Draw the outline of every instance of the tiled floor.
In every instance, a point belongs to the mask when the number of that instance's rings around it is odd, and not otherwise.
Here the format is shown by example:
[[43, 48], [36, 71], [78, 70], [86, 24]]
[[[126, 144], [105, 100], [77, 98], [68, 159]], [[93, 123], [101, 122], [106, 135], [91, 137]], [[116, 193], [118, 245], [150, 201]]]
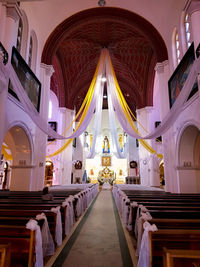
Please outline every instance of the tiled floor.
[[125, 267], [122, 260], [121, 253], [117, 228], [113, 206], [111, 191], [109, 190], [102, 190], [99, 194], [96, 201], [93, 206], [74, 243], [62, 266], [65, 267]]

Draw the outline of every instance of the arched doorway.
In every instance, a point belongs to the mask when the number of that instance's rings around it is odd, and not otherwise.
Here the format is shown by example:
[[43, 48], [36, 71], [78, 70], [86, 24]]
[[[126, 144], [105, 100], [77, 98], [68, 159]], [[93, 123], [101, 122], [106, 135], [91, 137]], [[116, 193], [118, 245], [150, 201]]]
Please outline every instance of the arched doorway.
[[160, 186], [164, 189], [165, 188], [165, 184], [164, 169], [164, 161], [162, 160], [159, 165], [159, 170], [160, 182]]
[[[12, 126], [7, 133], [4, 139], [4, 142], [2, 148], [3, 161], [7, 163], [11, 171], [8, 178], [8, 168], [4, 168], [4, 177], [6, 173], [6, 182], [4, 178], [3, 185], [4, 189], [9, 189], [14, 191], [16, 190], [29, 191], [31, 188], [31, 177], [33, 165], [32, 167], [31, 162], [32, 156], [32, 151], [31, 147], [30, 140], [25, 129], [20, 126]], [[11, 178], [8, 180], [9, 176]]]
[[195, 126], [193, 125], [189, 125], [183, 132], [180, 139], [178, 151], [178, 177], [179, 191], [183, 193], [199, 193], [200, 191], [200, 133], [199, 129]]
[[54, 167], [53, 163], [49, 158], [47, 161], [46, 159], [45, 168], [45, 177], [44, 186], [52, 186], [53, 182], [53, 171]]

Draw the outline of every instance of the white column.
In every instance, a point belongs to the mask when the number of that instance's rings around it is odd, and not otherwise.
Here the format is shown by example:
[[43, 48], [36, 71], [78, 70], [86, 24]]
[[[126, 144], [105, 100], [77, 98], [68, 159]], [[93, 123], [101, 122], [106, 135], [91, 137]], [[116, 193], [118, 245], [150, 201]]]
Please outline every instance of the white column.
[[16, 4], [7, 4], [5, 5], [6, 9], [6, 21], [4, 27], [4, 37], [2, 41], [3, 44], [9, 55], [9, 56], [11, 55], [12, 47], [12, 46], [16, 46], [17, 37], [18, 25], [20, 15], [20, 11], [18, 5]]
[[[175, 192], [177, 191], [177, 187], [176, 176], [174, 167], [175, 159], [175, 142], [173, 133], [173, 129], [169, 129], [164, 135], [163, 133], [162, 143], [163, 149], [164, 163], [165, 185], [165, 189], [166, 191]], [[160, 109], [161, 113], [160, 116], [161, 122], [163, 119], [169, 111], [170, 110], [169, 99], [168, 87], [169, 71], [169, 66], [168, 61], [164, 61], [164, 62], [156, 64], [155, 71], [157, 72], [158, 82], [160, 94]]]
[[[32, 179], [32, 186], [31, 190], [38, 190], [42, 189], [44, 185], [45, 169], [46, 155], [47, 135], [44, 133], [38, 128], [37, 128], [35, 133], [34, 146], [35, 150], [34, 151], [34, 164], [36, 167], [33, 172]], [[41, 89], [40, 110], [40, 114], [47, 123], [48, 120], [48, 112], [49, 100], [50, 84], [50, 80], [52, 75], [54, 71], [53, 67], [50, 65], [46, 65], [42, 63], [41, 65], [40, 74], [40, 80], [42, 85]]]
[[158, 83], [159, 89], [160, 95], [159, 93], [160, 103], [160, 111], [161, 113], [160, 116], [161, 121], [169, 111], [170, 106], [169, 105], [169, 97], [168, 88], [169, 70], [169, 64], [167, 59], [166, 61], [159, 63], [156, 64], [155, 70], [157, 73]]
[[191, 31], [195, 49], [196, 49], [200, 42], [200, 33], [199, 29], [200, 21], [200, 4], [199, 0], [192, 0], [189, 5], [187, 11], [191, 18]]
[[40, 79], [42, 86], [41, 94], [40, 109], [40, 113], [43, 118], [47, 121], [48, 119], [48, 111], [50, 95], [50, 85], [51, 77], [54, 72], [53, 66], [51, 65], [47, 65], [43, 63], [41, 63]]
[[[59, 180], [61, 185], [70, 184], [71, 182], [72, 164], [72, 142], [61, 154], [61, 166], [62, 166], [60, 175]], [[74, 111], [69, 109], [63, 108], [59, 110], [62, 112], [62, 129], [65, 130], [70, 124], [73, 120], [74, 116]], [[69, 129], [65, 135], [65, 136], [69, 136], [72, 133], [73, 127], [72, 125], [71, 129]], [[67, 140], [65, 141], [61, 141], [62, 143], [62, 145], [67, 142]]]
[[[139, 142], [139, 150], [140, 172], [140, 176], [141, 184], [146, 186], [150, 186], [151, 185], [150, 180], [150, 170], [151, 172], [150, 165], [150, 154]], [[150, 113], [152, 109], [152, 107], [147, 107], [140, 109], [136, 110], [137, 115], [137, 119], [141, 124], [144, 128], [144, 129], [138, 123], [138, 129], [140, 133], [142, 136], [148, 134], [144, 131], [145, 128], [148, 132], [149, 131], [150, 115]], [[150, 143], [151, 142], [146, 140], [146, 142], [150, 144]]]
[[149, 163], [150, 167], [150, 186], [160, 187], [160, 183], [159, 168], [159, 160], [156, 155], [152, 155], [151, 154]]
[[[136, 161], [138, 164], [138, 152], [139, 148], [136, 145], [136, 139], [130, 136], [128, 138], [128, 151], [127, 155], [128, 159], [127, 162], [128, 176], [136, 176], [136, 169], [134, 168], [130, 168], [130, 161]], [[137, 166], [137, 170], [138, 172], [138, 168]], [[137, 171], [137, 175], [139, 174]]]

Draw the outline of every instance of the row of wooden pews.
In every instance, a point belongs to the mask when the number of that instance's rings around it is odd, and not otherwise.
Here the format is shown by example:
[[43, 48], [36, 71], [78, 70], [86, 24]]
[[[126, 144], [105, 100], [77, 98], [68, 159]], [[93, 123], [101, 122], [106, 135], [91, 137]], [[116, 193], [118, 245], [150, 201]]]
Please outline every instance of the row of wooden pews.
[[[138, 261], [138, 267], [147, 267], [153, 266], [157, 267], [162, 266], [174, 266], [169, 264], [169, 250], [172, 255], [178, 250], [181, 256], [177, 256], [176, 262], [177, 266], [183, 258], [192, 260], [195, 265], [184, 265], [187, 266], [199, 266], [200, 256], [200, 194], [178, 194], [170, 193], [155, 189], [143, 190], [141, 186], [138, 189], [137, 185], [123, 186], [118, 185], [113, 187], [113, 193], [115, 201], [124, 223], [131, 233], [133, 233], [136, 240], [136, 255], [139, 256]], [[192, 254], [190, 251], [196, 251]], [[191, 255], [195, 255], [192, 259]]]
[[[98, 184], [89, 184], [85, 185], [79, 185], [78, 189], [76, 185], [71, 185], [63, 187], [54, 187], [50, 189], [54, 199], [50, 201], [46, 201], [42, 200], [42, 191], [32, 192], [21, 192], [0, 191], [0, 249], [2, 245], [2, 253], [0, 252], [0, 257], [3, 262], [1, 266], [35, 266], [42, 267], [44, 263], [45, 258], [54, 254], [56, 248], [61, 245], [63, 240], [70, 232], [76, 220], [83, 214], [85, 210], [98, 193]], [[5, 253], [10, 256], [10, 265], [8, 262], [8, 257], [4, 257]]]

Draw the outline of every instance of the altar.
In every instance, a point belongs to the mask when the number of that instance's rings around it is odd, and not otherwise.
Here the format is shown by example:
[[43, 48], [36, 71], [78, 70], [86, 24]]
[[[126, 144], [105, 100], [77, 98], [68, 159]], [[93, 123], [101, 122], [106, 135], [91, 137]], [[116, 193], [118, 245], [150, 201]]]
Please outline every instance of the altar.
[[115, 176], [114, 171], [110, 170], [107, 166], [102, 170], [100, 170], [98, 174], [98, 178], [97, 179], [100, 184], [101, 185], [105, 183], [108, 183], [112, 185], [114, 180], [116, 179], [116, 174]]

